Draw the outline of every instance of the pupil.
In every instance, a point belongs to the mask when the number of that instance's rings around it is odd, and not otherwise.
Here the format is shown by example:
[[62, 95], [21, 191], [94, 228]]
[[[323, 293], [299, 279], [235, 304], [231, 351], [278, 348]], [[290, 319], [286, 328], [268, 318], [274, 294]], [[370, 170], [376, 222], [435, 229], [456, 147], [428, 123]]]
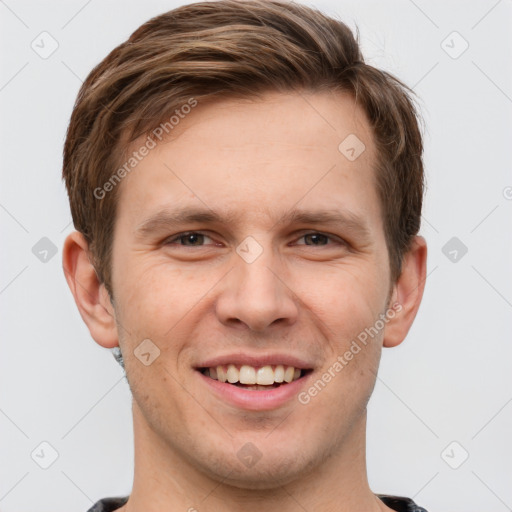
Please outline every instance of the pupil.
[[185, 240], [193, 245], [201, 239], [197, 238], [203, 236], [200, 234], [192, 233], [187, 235], [186, 234]]
[[321, 234], [309, 234], [311, 235], [306, 235], [306, 239], [308, 237], [310, 237], [310, 240], [312, 240], [314, 245], [318, 245], [319, 240], [321, 242], [322, 240], [325, 241], [326, 236]]

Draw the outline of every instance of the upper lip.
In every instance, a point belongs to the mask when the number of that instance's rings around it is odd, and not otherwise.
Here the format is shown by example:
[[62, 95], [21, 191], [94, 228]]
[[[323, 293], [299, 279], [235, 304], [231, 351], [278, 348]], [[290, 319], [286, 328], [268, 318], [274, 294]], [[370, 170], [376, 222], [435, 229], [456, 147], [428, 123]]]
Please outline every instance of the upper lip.
[[290, 354], [281, 353], [265, 354], [252, 354], [236, 353], [221, 355], [207, 359], [197, 365], [196, 368], [208, 368], [232, 364], [241, 366], [246, 365], [251, 366], [256, 368], [269, 365], [277, 365], [292, 366], [298, 369], [312, 369], [313, 365], [301, 358]]

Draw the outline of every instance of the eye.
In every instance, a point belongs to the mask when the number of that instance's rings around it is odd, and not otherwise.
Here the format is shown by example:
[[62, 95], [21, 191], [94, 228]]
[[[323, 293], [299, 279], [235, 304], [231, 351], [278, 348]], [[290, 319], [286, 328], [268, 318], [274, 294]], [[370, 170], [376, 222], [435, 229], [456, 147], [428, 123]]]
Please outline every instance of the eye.
[[[209, 236], [202, 232], [190, 231], [175, 235], [165, 241], [165, 245], [175, 245], [187, 247], [201, 247], [212, 244], [217, 245]], [[296, 245], [299, 245], [315, 247], [324, 247], [330, 245], [347, 245], [344, 241], [338, 237], [318, 232], [310, 232], [308, 233], [304, 233], [298, 240], [304, 240], [304, 243], [296, 242]]]
[[335, 237], [318, 232], [313, 232], [309, 233], [305, 233], [298, 239], [304, 239], [305, 243], [299, 243], [296, 245], [320, 246], [333, 245], [328, 241], [334, 242], [339, 244], [343, 244], [343, 241], [337, 237]]
[[174, 236], [164, 242], [167, 244], [175, 244], [190, 247], [199, 246], [203, 246], [206, 239], [212, 241], [212, 239], [208, 236], [203, 233], [197, 232], [186, 232]]

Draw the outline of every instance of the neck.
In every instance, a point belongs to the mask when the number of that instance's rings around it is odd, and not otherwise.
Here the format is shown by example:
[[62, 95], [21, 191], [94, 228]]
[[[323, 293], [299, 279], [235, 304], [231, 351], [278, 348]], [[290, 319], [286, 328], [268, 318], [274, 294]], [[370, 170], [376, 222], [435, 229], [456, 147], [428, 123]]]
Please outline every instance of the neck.
[[325, 512], [362, 512], [391, 511], [371, 491], [367, 482], [365, 445], [366, 433], [366, 410], [333, 455], [299, 479], [271, 489], [244, 489], [227, 484], [227, 477], [215, 479], [190, 464], [182, 455], [171, 448], [149, 427], [134, 401], [133, 406], [135, 450], [135, 471], [132, 491], [128, 503], [118, 512], [160, 512], [164, 510], [171, 512], [179, 510], [193, 512], [233, 512], [241, 510], [245, 512], [289, 512], [299, 510], [313, 510]]

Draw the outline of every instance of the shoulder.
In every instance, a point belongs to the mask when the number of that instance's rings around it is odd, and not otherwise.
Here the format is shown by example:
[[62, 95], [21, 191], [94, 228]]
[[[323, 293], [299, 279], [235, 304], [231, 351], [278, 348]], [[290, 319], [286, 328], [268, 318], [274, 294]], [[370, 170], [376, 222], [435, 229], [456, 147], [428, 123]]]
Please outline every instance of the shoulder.
[[412, 499], [405, 497], [389, 495], [377, 494], [376, 496], [386, 505], [394, 510], [398, 512], [427, 512], [425, 509], [417, 505]]
[[123, 497], [117, 497], [105, 498], [98, 501], [86, 512], [112, 512], [123, 506], [128, 500], [128, 496]]

